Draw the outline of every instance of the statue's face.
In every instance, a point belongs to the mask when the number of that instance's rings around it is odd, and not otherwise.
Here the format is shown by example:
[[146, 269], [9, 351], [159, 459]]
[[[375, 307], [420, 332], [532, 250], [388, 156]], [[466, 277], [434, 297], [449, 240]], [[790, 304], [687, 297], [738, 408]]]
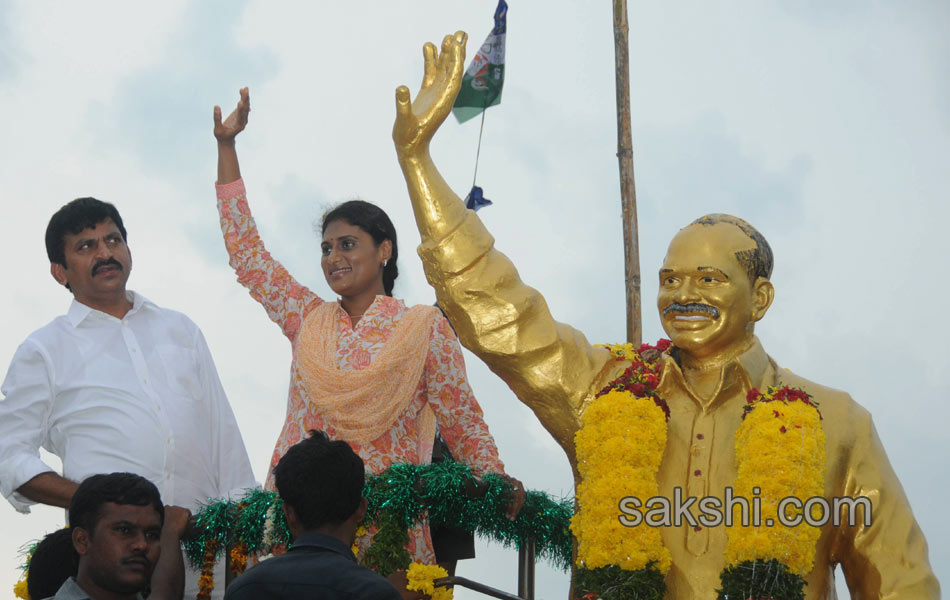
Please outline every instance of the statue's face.
[[[673, 239], [659, 273], [660, 283], [657, 303], [663, 327], [675, 346], [699, 359], [712, 359], [737, 355], [751, 343], [755, 321], [763, 316], [771, 300], [771, 284], [762, 278], [752, 283], [745, 269], [736, 259], [735, 252], [754, 248], [756, 243], [733, 224], [719, 223], [714, 225], [692, 225], [680, 231]], [[766, 295], [759, 289], [762, 285], [769, 286]]]

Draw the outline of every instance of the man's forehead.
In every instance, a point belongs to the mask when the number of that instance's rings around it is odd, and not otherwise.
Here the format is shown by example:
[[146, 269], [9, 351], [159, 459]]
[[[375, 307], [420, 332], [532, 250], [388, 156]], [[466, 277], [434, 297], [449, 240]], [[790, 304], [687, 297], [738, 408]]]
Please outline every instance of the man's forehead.
[[67, 236], [75, 239], [93, 237], [99, 235], [103, 235], [114, 232], [119, 232], [119, 228], [112, 219], [107, 217], [107, 218], [92, 227], [88, 227], [74, 234], [68, 232]]
[[735, 252], [755, 249], [755, 242], [736, 226], [728, 223], [718, 223], [711, 225], [697, 224], [691, 225], [679, 231], [671, 242], [662, 268], [680, 268], [699, 269], [704, 267], [721, 268], [728, 266], [738, 266]]
[[161, 518], [159, 513], [153, 505], [120, 504], [112, 502], [106, 502], [101, 505], [99, 513], [99, 518], [100, 522], [132, 521], [137, 522], [142, 520], [160, 522]]

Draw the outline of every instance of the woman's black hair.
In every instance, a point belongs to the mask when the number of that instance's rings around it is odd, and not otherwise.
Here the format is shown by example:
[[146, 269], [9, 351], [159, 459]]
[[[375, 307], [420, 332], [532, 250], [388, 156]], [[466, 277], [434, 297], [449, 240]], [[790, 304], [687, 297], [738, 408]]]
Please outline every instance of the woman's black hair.
[[399, 276], [397, 264], [398, 250], [396, 232], [394, 225], [386, 213], [379, 207], [371, 203], [360, 200], [350, 200], [335, 207], [324, 214], [321, 227], [321, 236], [325, 231], [328, 225], [334, 221], [342, 220], [351, 225], [360, 228], [372, 237], [377, 248], [384, 240], [390, 240], [392, 247], [392, 252], [382, 273], [384, 289], [387, 296], [392, 296], [395, 279]]

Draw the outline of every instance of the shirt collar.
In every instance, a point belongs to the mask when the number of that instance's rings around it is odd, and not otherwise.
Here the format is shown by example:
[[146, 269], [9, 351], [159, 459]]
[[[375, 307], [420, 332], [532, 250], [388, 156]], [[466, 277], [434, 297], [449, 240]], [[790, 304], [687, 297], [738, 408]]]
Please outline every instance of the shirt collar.
[[[80, 302], [74, 298], [67, 313], [66, 317], [73, 327], [78, 327], [83, 321], [91, 316], [98, 318], [117, 320], [113, 317]], [[126, 294], [127, 299], [131, 300], [133, 305], [129, 312], [125, 315], [124, 320], [139, 311], [142, 307], [147, 305], [152, 307], [157, 306], [142, 295], [127, 289]]]
[[[52, 598], [52, 600], [89, 600], [90, 596], [79, 585], [76, 581], [75, 577], [69, 577], [64, 582], [57, 592]], [[138, 593], [135, 599], [141, 600], [142, 596]]]
[[765, 352], [757, 337], [753, 337], [753, 342], [750, 348], [724, 365], [719, 388], [712, 398], [705, 400], [697, 397], [686, 381], [679, 364], [668, 353], [664, 355], [663, 369], [658, 387], [662, 392], [672, 386], [685, 390], [694, 400], [707, 409], [720, 402], [725, 395], [721, 393], [738, 386], [742, 389], [744, 399], [746, 392], [753, 387], [761, 387], [769, 369], [772, 365], [771, 360]]
[[291, 546], [290, 551], [301, 548], [319, 548], [329, 550], [342, 555], [356, 563], [356, 560], [350, 548], [345, 545], [343, 541], [335, 537], [319, 533], [304, 533], [297, 537]]

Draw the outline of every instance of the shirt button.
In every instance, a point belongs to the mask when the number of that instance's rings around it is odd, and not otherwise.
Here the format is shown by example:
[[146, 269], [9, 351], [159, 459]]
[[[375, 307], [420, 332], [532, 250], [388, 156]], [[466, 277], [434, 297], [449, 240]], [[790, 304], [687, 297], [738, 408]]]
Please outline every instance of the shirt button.
[[162, 410], [162, 406], [160, 405], [156, 405], [156, 409], [157, 411], [161, 411]]
[[135, 347], [134, 349], [133, 347], [131, 350], [132, 353], [135, 353], [136, 351]]

